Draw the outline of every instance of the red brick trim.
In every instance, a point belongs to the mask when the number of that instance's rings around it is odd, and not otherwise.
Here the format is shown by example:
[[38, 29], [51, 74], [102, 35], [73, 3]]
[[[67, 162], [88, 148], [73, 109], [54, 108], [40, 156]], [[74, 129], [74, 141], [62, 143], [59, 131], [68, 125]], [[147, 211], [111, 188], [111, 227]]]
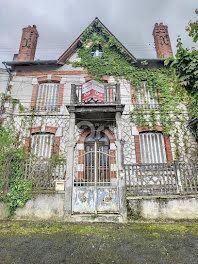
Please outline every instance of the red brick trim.
[[86, 83], [87, 82], [88, 82], [92, 80], [95, 80], [95, 77], [93, 76], [87, 75], [89, 76], [85, 76], [84, 78]]
[[60, 141], [60, 136], [55, 136], [54, 138], [53, 153], [54, 154], [58, 154], [59, 153]]
[[140, 142], [139, 135], [135, 135], [134, 137], [135, 147], [136, 159], [136, 163], [141, 163], [141, 157], [140, 146]]
[[35, 106], [36, 104], [38, 92], [39, 85], [33, 85], [33, 88], [31, 100], [31, 106]]
[[164, 130], [162, 126], [160, 125], [156, 125], [155, 124], [154, 129], [151, 129], [148, 125], [146, 126], [142, 127], [144, 126], [138, 126], [137, 128], [139, 133], [143, 132], [154, 131], [163, 132]]
[[78, 150], [78, 164], [84, 164], [84, 156], [83, 156], [85, 152], [84, 150]]
[[164, 140], [165, 146], [166, 156], [167, 162], [172, 163], [173, 161], [172, 151], [171, 147], [170, 136], [166, 135], [164, 135]]
[[116, 154], [115, 150], [110, 150], [110, 164], [116, 164]]
[[82, 171], [78, 171], [78, 179], [84, 179], [84, 172]]
[[50, 133], [55, 134], [57, 130], [57, 127], [47, 126], [45, 128], [45, 132], [48, 133]]
[[54, 75], [52, 74], [56, 73], [56, 75], [77, 75], [86, 74], [89, 72], [86, 70], [77, 70], [79, 71], [75, 70], [77, 71], [59, 71], [53, 72], [55, 71], [40, 72], [42, 71], [34, 72], [18, 72], [17, 71], [16, 76], [33, 76], [48, 75]]
[[63, 102], [63, 98], [64, 88], [64, 84], [60, 84], [59, 88], [59, 92], [58, 105], [61, 106]]
[[51, 75], [51, 79], [48, 79], [48, 76], [46, 76], [38, 77], [37, 80], [39, 84], [43, 83], [50, 82], [60, 83], [62, 77], [54, 75]]
[[34, 127], [30, 129], [30, 133], [33, 134], [37, 133], [41, 133], [41, 127]]
[[116, 178], [116, 171], [111, 171], [110, 174], [111, 179], [114, 178]]
[[90, 134], [91, 130], [92, 129], [88, 128], [82, 132], [78, 140], [78, 143], [84, 143], [87, 136]]
[[[84, 143], [87, 136], [91, 133], [91, 130], [92, 129], [88, 128], [82, 132], [78, 140], [78, 143]], [[103, 132], [109, 139], [110, 143], [114, 143], [116, 140], [114, 135], [112, 131], [108, 129], [105, 129], [100, 132]]]
[[[92, 81], [90, 80], [95, 80], [95, 77], [90, 75], [83, 77], [85, 78], [85, 82]], [[103, 76], [102, 77], [103, 81], [107, 83], [108, 83], [110, 76], [109, 75], [105, 75]]]
[[132, 104], [136, 104], [135, 95], [135, 88], [131, 85], [130, 84], [131, 92], [131, 100]]
[[26, 137], [25, 140], [25, 151], [28, 152], [29, 152], [31, 143], [31, 138], [30, 137]]
[[109, 129], [105, 129], [100, 132], [103, 132], [109, 139], [110, 143], [115, 143], [116, 140], [114, 135], [112, 131]]

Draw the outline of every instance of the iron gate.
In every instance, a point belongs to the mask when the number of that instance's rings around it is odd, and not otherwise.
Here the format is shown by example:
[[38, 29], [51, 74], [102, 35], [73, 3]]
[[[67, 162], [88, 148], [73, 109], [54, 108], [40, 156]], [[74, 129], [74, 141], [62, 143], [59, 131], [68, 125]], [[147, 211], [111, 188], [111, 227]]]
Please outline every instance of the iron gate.
[[78, 155], [78, 160], [80, 163], [77, 167], [81, 169], [74, 172], [73, 189], [72, 206], [72, 210], [73, 214], [86, 213], [96, 214], [99, 213], [119, 213], [119, 205], [118, 182], [118, 174], [114, 170], [114, 177], [112, 177], [112, 166], [111, 161], [116, 158], [108, 152], [101, 146], [98, 147], [96, 141], [93, 149], [92, 148], [81, 155]]

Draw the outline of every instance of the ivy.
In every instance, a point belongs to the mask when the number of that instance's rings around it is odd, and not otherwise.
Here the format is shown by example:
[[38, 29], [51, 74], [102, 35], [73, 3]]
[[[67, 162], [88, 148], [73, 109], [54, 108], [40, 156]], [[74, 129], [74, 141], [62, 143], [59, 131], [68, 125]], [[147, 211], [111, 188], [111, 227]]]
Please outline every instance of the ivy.
[[[135, 122], [138, 125], [144, 126], [149, 125], [152, 129], [157, 122], [159, 122], [164, 126], [164, 133], [169, 134], [171, 133], [171, 128], [177, 117], [182, 115], [182, 111], [186, 111], [186, 108], [181, 109], [181, 105], [189, 108], [191, 116], [197, 115], [196, 109], [188, 106], [193, 104], [193, 100], [183, 88], [182, 92], [178, 88], [178, 84], [176, 81], [175, 73], [169, 67], [157, 68], [148, 68], [148, 61], [141, 61], [142, 67], [136, 67], [127, 53], [116, 39], [109, 34], [102, 26], [97, 19], [83, 32], [78, 51], [78, 55], [81, 60], [77, 62], [72, 63], [72, 67], [81, 67], [87, 69], [90, 75], [95, 77], [94, 78], [98, 81], [102, 82], [102, 75], [108, 75], [113, 76], [115, 80], [124, 79], [133, 85], [141, 94], [143, 82], [146, 82], [146, 88], [154, 99], [156, 91], [160, 96], [160, 108], [158, 109], [160, 118], [158, 120], [156, 116], [156, 111], [153, 109], [141, 109], [137, 107], [134, 107], [130, 114], [131, 121]], [[101, 44], [102, 50], [102, 56], [100, 57], [93, 58], [91, 52], [94, 46]], [[71, 62], [67, 61], [68, 65]]]

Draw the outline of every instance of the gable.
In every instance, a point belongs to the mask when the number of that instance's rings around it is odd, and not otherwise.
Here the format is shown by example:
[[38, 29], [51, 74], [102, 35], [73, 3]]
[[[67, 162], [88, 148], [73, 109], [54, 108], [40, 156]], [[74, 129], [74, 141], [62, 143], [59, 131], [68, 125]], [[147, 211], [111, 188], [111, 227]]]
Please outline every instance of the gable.
[[58, 63], [63, 64], [70, 58], [72, 54], [76, 52], [78, 48], [80, 48], [83, 43], [87, 41], [89, 41], [89, 36], [93, 35], [94, 34], [99, 37], [99, 36], [103, 36], [105, 40], [105, 37], [108, 41], [110, 40], [114, 41], [114, 44], [125, 52], [127, 59], [133, 62], [136, 62], [136, 58], [132, 55], [120, 41], [108, 30], [100, 20], [96, 17], [92, 22], [82, 33], [71, 45], [59, 58], [58, 61]]

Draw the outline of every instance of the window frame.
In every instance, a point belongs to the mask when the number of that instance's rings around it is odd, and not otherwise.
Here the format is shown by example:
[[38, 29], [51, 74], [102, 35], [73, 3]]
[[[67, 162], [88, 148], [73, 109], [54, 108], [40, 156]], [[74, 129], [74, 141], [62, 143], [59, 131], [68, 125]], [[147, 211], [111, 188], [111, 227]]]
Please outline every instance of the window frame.
[[152, 164], [167, 163], [167, 156], [165, 142], [163, 133], [158, 131], [145, 131], [139, 133], [139, 141], [140, 149], [141, 163], [144, 164], [149, 163], [147, 164]]
[[[54, 150], [55, 135], [54, 133], [44, 132], [39, 132], [41, 133], [36, 133], [31, 135], [31, 142], [30, 149], [31, 147], [31, 152], [38, 157], [46, 159], [50, 159], [52, 157]], [[47, 149], [45, 144], [49, 142], [46, 142], [46, 139], [48, 135], [48, 140], [50, 136], [50, 144], [48, 149]], [[42, 148], [40, 148], [40, 143], [42, 146]], [[47, 153], [49, 155], [44, 155]], [[38, 142], [38, 138], [39, 140], [39, 145]], [[38, 146], [35, 145], [38, 144]], [[39, 138], [40, 136], [40, 140]], [[42, 138], [43, 136], [43, 140]], [[39, 149], [36, 149], [37, 148]]]
[[[50, 112], [54, 112], [59, 111], [60, 108], [59, 103], [60, 85], [60, 83], [56, 82], [42, 82], [44, 83], [39, 83], [38, 88], [36, 100], [34, 108], [34, 110], [39, 111]], [[41, 97], [46, 96], [43, 98]], [[51, 92], [50, 90], [51, 88]]]

